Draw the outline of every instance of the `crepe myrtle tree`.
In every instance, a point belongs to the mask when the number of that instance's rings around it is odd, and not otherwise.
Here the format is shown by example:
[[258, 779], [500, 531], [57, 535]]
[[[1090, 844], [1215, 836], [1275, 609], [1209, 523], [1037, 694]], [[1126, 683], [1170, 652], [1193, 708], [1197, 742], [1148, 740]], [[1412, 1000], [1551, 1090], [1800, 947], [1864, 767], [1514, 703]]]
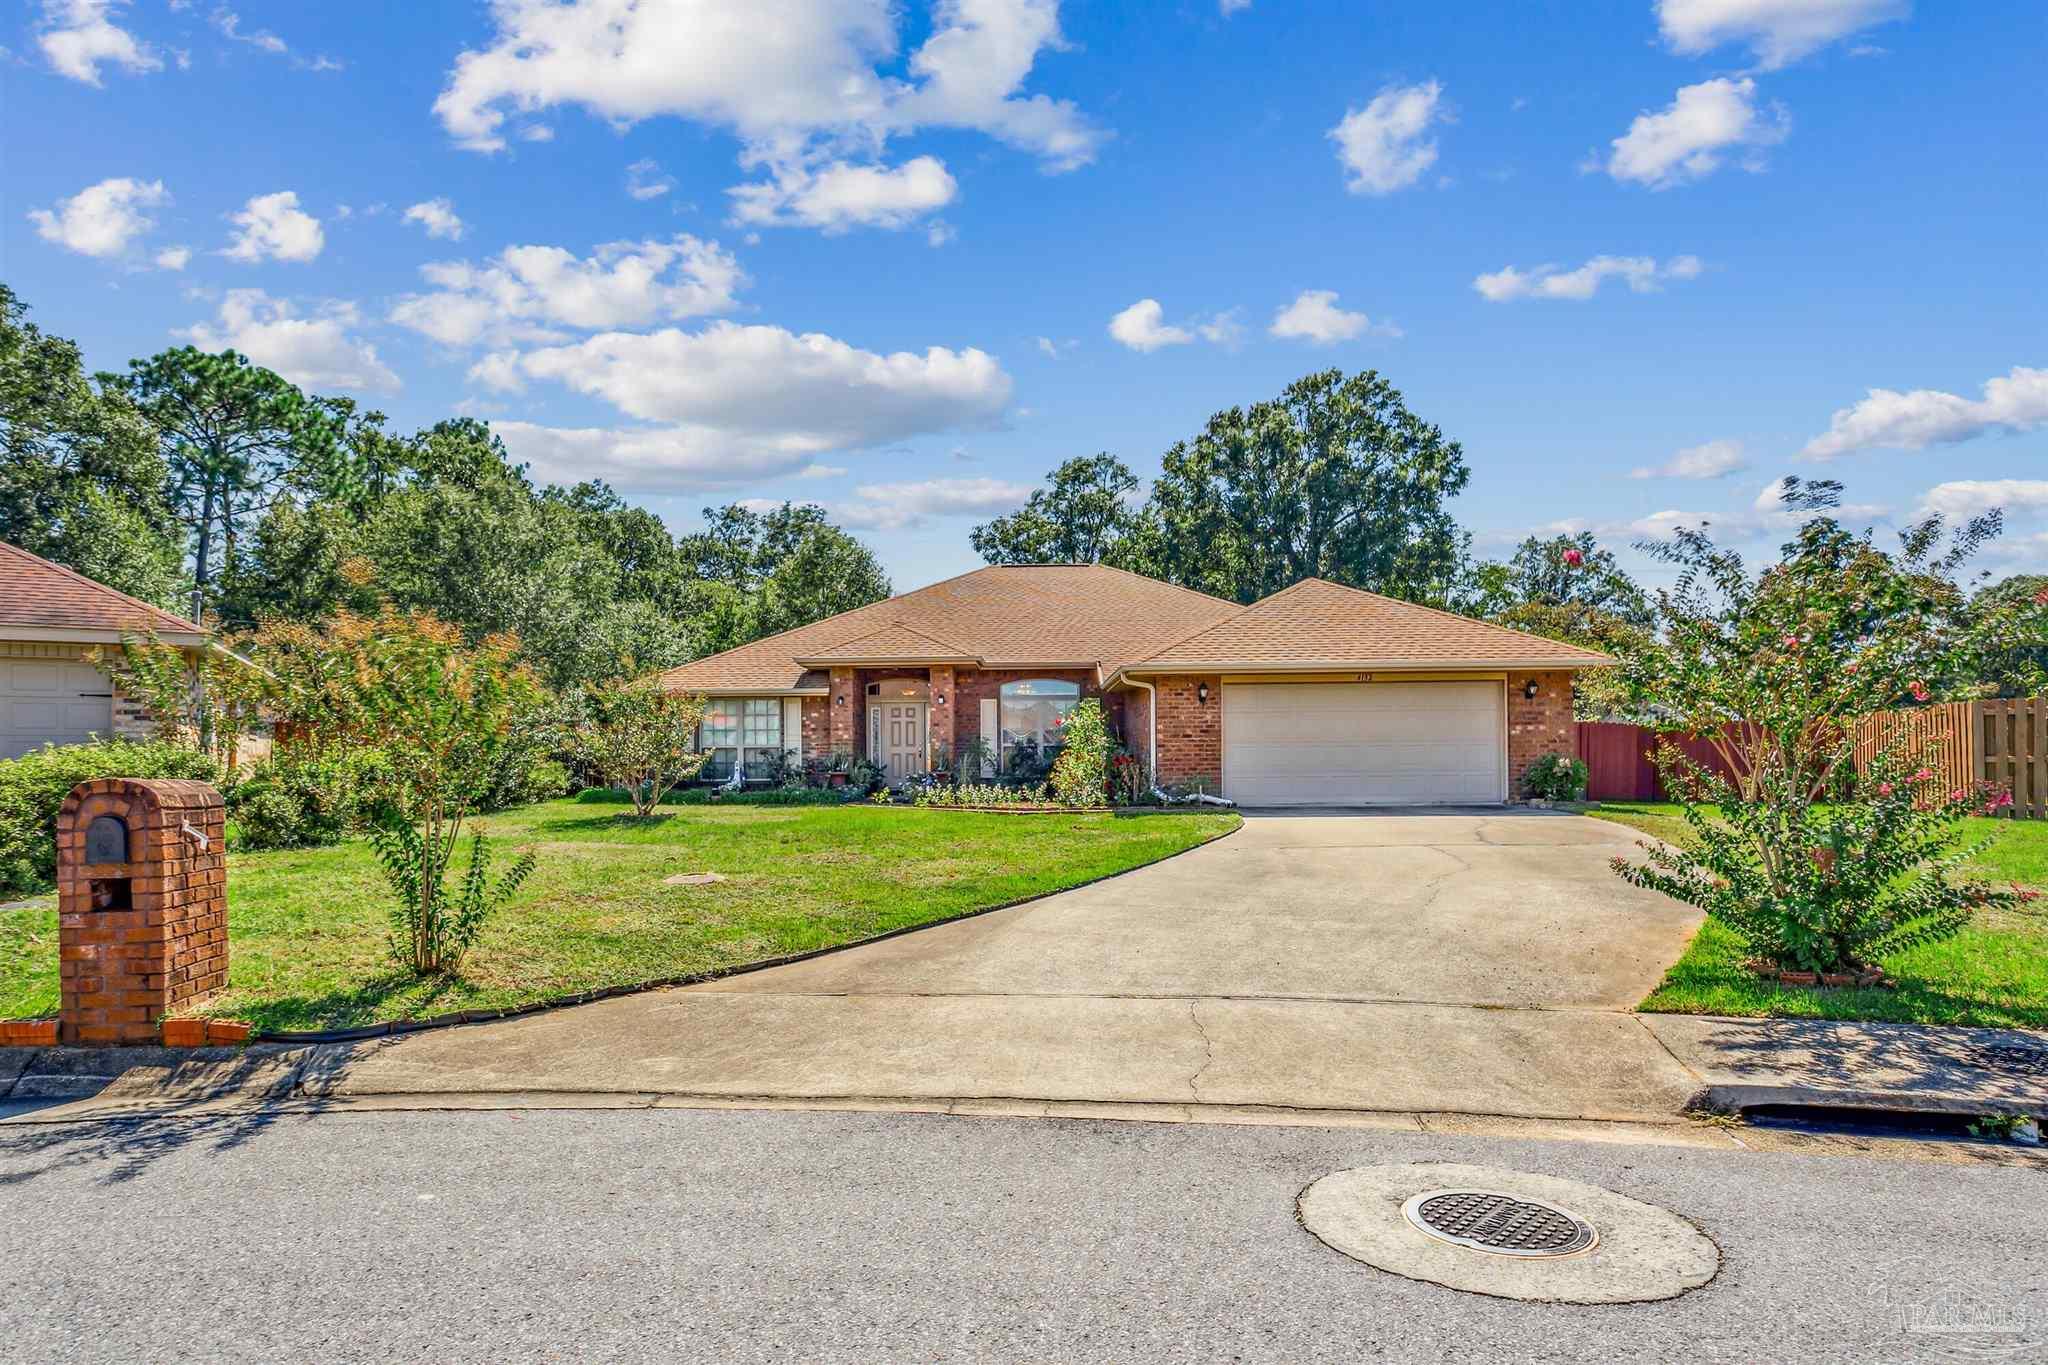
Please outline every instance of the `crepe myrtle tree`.
[[696, 749], [697, 732], [705, 710], [705, 699], [663, 689], [657, 677], [616, 682], [590, 691], [586, 704], [587, 720], [573, 732], [572, 750], [609, 785], [625, 788], [637, 817], [649, 817], [664, 794], [676, 785], [697, 776], [709, 755]]
[[[1906, 526], [1895, 551], [1878, 549], [1869, 531], [1851, 532], [1829, 513], [1839, 505], [1839, 484], [1786, 479], [1781, 494], [1786, 511], [1804, 518], [1778, 561], [1753, 576], [1737, 553], [1714, 544], [1705, 529], [1680, 531], [1672, 542], [1639, 547], [1679, 569], [1674, 587], [1656, 594], [1657, 633], [1622, 658], [1619, 673], [1662, 731], [1704, 738], [1722, 762], [1714, 772], [1665, 743], [1656, 757], [1669, 789], [1680, 795], [1694, 847], [1644, 844], [1645, 862], [1614, 861], [1623, 879], [1697, 906], [1741, 935], [1764, 963], [1781, 970], [1848, 974], [1902, 949], [1951, 936], [1980, 908], [2017, 908], [2030, 893], [1961, 877], [1959, 868], [1979, 847], [1960, 838], [1961, 820], [1973, 813], [1996, 813], [2011, 797], [1985, 787], [1940, 790], [1933, 769], [1896, 742], [1859, 768], [1853, 759], [1859, 718], [1905, 702], [1981, 695], [1988, 667], [2029, 668], [2015, 641], [2038, 638], [2048, 619], [2048, 592], [2018, 600], [1973, 599], [1956, 575], [2002, 525], [1996, 511], [1949, 531], [1939, 516]], [[2044, 680], [2037, 666], [2015, 683], [2037, 691]]]

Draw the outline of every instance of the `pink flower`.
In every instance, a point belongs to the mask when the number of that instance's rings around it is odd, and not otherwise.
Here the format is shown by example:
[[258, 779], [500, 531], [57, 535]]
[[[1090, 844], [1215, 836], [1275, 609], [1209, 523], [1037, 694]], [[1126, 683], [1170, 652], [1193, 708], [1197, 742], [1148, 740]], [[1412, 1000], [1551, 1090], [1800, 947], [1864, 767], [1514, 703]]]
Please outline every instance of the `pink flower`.
[[1568, 548], [1562, 553], [1562, 558], [1565, 564], [1574, 567], [1580, 566], [1583, 562], [1584, 557], [1582, 552], [1575, 548]]
[[1923, 681], [1915, 680], [1909, 686], [1909, 690], [1916, 701], [1923, 702], [1928, 701], [1931, 695]]
[[1842, 671], [1846, 674], [1854, 674], [1859, 670], [1859, 666], [1856, 662], [1852, 661], [1842, 665]]
[[1930, 768], [1922, 767], [1914, 774], [1910, 780], [1916, 783], [1929, 780], [1935, 775]]
[[2040, 892], [2013, 882], [2012, 890], [2017, 899], [2022, 903], [2029, 903], [2040, 898]]
[[2036, 591], [2032, 599], [2036, 605], [2048, 605], [2048, 586]]
[[1894, 786], [1889, 782], [1884, 782], [1879, 784], [1877, 791], [1880, 796], [1888, 798], [1894, 794]]
[[1958, 788], [1950, 793], [1948, 799], [1953, 802], [1962, 800], [1970, 795], [1969, 788]]
[[1783, 645], [1787, 650], [1796, 651], [1800, 645], [1799, 637], [1795, 635], [1787, 635], [1783, 637]]

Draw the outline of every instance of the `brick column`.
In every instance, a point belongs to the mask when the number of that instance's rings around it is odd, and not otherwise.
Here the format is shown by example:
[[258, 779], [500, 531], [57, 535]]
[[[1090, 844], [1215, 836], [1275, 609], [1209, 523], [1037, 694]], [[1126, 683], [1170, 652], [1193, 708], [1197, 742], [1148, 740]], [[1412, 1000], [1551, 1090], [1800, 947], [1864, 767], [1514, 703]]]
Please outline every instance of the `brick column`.
[[[1544, 754], [1555, 753], [1570, 757], [1576, 754], [1576, 738], [1573, 714], [1574, 681], [1570, 671], [1546, 671], [1508, 674], [1508, 757], [1509, 799], [1515, 800], [1523, 797], [1522, 780], [1530, 764]], [[1524, 695], [1532, 681], [1537, 686], [1534, 699]]]
[[[1221, 788], [1221, 722], [1222, 690], [1220, 678], [1190, 676], [1157, 678], [1158, 780], [1163, 786], [1201, 781], [1212, 794]], [[1200, 687], [1207, 683], [1208, 701], [1200, 700]]]
[[956, 763], [956, 717], [959, 703], [955, 670], [951, 665], [933, 665], [928, 670], [930, 699], [929, 732], [931, 754], [935, 762], [942, 761], [950, 767]]
[[855, 669], [836, 667], [830, 670], [831, 694], [827, 699], [830, 707], [830, 747], [832, 752], [846, 752], [858, 754], [857, 729], [857, 715], [860, 692], [856, 682]]
[[65, 1044], [103, 1045], [156, 1042], [161, 1019], [183, 1004], [199, 1001], [226, 986], [228, 952], [225, 907], [224, 803], [218, 791], [202, 781], [104, 779], [80, 784], [65, 801], [57, 820], [60, 988], [59, 1035]]

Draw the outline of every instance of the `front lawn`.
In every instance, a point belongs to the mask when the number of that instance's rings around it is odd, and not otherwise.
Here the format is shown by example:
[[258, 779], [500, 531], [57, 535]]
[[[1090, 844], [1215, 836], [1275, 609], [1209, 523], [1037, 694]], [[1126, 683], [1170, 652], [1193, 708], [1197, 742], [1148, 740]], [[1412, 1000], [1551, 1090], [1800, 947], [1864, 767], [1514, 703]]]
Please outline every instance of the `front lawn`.
[[[1883, 964], [1897, 984], [1893, 989], [1822, 989], [1787, 987], [1762, 981], [1744, 969], [1741, 941], [1725, 927], [1709, 919], [1655, 991], [1639, 1006], [1643, 1011], [2041, 1028], [2048, 1028], [2048, 914], [1986, 914], [1953, 939], [1899, 953]], [[1970, 871], [1991, 879], [2048, 889], [2048, 822], [1970, 819], [1963, 826], [1968, 839], [1995, 837], [1998, 841], [1968, 864]], [[1673, 843], [1684, 844], [1690, 833], [1675, 803], [1607, 803], [1584, 814], [1624, 824]]]
[[[203, 1013], [250, 1020], [259, 1030], [337, 1028], [462, 1010], [511, 1007], [573, 993], [724, 968], [858, 940], [1075, 885], [1179, 852], [1238, 827], [1236, 814], [1012, 815], [861, 807], [699, 806], [666, 810], [643, 824], [613, 805], [559, 801], [494, 815], [483, 822], [501, 850], [530, 845], [540, 857], [539, 868], [510, 904], [491, 921], [458, 977], [423, 981], [394, 970], [386, 939], [388, 890], [370, 849], [359, 841], [323, 850], [231, 854], [229, 865], [230, 982]], [[0, 911], [0, 1018], [54, 1014], [58, 1001], [55, 900], [47, 897]], [[707, 870], [728, 878], [718, 884], [670, 887], [665, 877]]]

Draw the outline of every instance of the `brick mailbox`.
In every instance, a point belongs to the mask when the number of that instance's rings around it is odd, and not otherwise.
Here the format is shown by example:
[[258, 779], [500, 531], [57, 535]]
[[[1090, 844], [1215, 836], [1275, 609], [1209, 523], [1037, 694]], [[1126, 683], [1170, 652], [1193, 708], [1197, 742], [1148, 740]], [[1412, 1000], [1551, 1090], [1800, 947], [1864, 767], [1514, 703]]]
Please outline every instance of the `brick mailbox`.
[[160, 1020], [180, 1005], [204, 998], [225, 986], [227, 966], [223, 797], [210, 784], [189, 780], [102, 779], [83, 783], [71, 792], [61, 809], [56, 826], [61, 990], [59, 1037], [66, 1044], [103, 1045], [156, 1042]]

